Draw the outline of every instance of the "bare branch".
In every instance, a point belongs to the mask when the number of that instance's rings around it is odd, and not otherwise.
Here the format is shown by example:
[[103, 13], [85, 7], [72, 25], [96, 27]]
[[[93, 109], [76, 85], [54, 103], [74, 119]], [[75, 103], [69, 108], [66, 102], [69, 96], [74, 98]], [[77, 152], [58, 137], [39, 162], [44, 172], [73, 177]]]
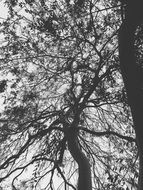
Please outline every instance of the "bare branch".
[[113, 131], [109, 131], [97, 132], [92, 130], [86, 129], [88, 128], [79, 127], [79, 130], [82, 130], [93, 135], [97, 136], [98, 137], [108, 135], [114, 135], [118, 137], [128, 141], [131, 142], [135, 142], [136, 144], [136, 139], [132, 138], [134, 137], [125, 136]]

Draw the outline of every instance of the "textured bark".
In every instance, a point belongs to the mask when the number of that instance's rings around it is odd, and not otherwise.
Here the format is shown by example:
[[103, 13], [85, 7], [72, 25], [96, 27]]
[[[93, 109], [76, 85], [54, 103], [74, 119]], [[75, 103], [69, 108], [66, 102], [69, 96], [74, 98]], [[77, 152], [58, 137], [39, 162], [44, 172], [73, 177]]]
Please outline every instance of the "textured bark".
[[131, 21], [127, 19], [128, 20], [125, 20], [120, 29], [119, 34], [119, 53], [121, 70], [123, 78], [127, 93], [128, 101], [131, 108], [132, 115], [135, 129], [138, 148], [139, 154], [139, 175], [138, 186], [138, 190], [143, 190], [143, 91], [141, 81], [142, 83], [141, 71], [138, 66], [136, 60], [134, 48], [134, 41], [135, 31], [137, 26], [135, 22], [131, 24]]
[[78, 145], [77, 138], [77, 134], [75, 130], [75, 128], [71, 128], [68, 132], [67, 138], [68, 142], [68, 147], [71, 154], [75, 161], [77, 162], [78, 166], [79, 177], [78, 180], [78, 190], [92, 190], [91, 173], [90, 164], [88, 159], [80, 149]]

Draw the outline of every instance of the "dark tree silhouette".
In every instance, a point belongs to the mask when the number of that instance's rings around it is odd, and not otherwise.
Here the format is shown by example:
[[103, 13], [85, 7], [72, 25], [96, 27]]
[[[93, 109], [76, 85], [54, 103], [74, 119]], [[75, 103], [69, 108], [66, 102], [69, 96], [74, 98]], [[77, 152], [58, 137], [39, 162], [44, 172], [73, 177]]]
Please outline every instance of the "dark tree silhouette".
[[135, 129], [137, 142], [139, 154], [139, 174], [138, 189], [141, 190], [143, 189], [143, 128], [142, 130], [143, 119], [142, 115], [143, 111], [143, 103], [142, 99], [143, 95], [142, 88], [143, 83], [142, 82], [142, 69], [141, 65], [139, 65], [137, 60], [135, 46], [135, 33], [138, 26], [142, 23], [143, 19], [143, 15], [141, 7], [143, 7], [143, 2], [141, 1], [135, 1], [137, 2], [131, 1], [132, 2], [127, 1], [125, 9], [123, 24], [121, 26], [119, 34], [119, 46], [120, 62], [122, 74], [124, 79], [125, 87], [126, 87], [129, 104], [130, 105], [133, 118], [134, 126]]

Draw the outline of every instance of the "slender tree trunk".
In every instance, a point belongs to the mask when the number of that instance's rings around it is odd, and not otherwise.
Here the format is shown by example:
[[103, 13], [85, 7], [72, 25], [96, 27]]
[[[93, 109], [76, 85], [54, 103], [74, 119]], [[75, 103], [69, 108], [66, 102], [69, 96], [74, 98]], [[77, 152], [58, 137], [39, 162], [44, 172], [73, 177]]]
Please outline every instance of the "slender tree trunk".
[[77, 162], [78, 166], [79, 177], [78, 180], [78, 190], [92, 190], [91, 173], [90, 164], [88, 159], [83, 153], [80, 149], [78, 145], [77, 138], [77, 131], [76, 133], [75, 128], [71, 128], [68, 132], [67, 138], [68, 140], [68, 147], [71, 154], [75, 161]]
[[137, 143], [139, 154], [139, 175], [138, 186], [138, 190], [143, 190], [143, 91], [141, 81], [142, 83], [141, 74], [142, 75], [136, 60], [134, 48], [134, 39], [136, 27], [137, 27], [136, 24], [130, 24], [132, 23], [127, 21], [129, 20], [125, 20], [121, 27], [119, 31], [119, 53], [121, 70], [123, 78], [127, 93], [128, 100], [129, 106], [130, 104], [134, 125], [134, 126], [136, 134]]

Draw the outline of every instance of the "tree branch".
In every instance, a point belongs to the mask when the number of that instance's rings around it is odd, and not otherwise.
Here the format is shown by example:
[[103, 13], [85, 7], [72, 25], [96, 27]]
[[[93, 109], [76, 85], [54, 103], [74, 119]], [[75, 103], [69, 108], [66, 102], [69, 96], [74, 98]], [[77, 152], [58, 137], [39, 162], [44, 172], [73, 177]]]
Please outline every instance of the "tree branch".
[[92, 130], [86, 129], [88, 128], [79, 127], [79, 130], [82, 130], [93, 135], [97, 136], [98, 137], [108, 135], [114, 135], [118, 137], [128, 141], [131, 142], [135, 142], [136, 144], [136, 139], [132, 138], [134, 137], [125, 136], [113, 131], [109, 131], [97, 132]]

